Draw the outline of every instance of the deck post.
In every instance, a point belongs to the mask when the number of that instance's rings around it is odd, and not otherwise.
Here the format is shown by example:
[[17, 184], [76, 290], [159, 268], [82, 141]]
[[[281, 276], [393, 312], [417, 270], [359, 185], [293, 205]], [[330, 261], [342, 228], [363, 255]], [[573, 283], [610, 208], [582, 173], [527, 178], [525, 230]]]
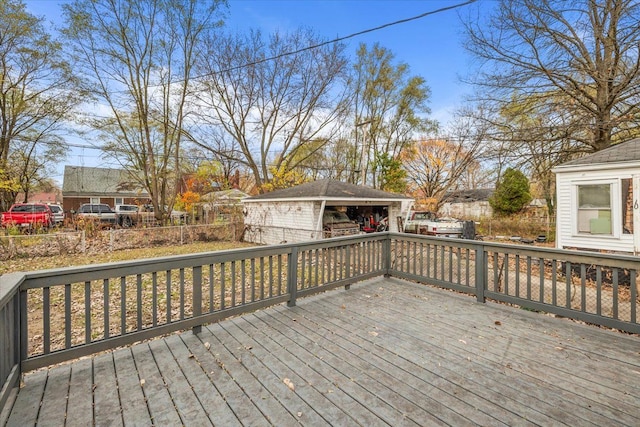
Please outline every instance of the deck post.
[[[202, 315], [202, 266], [193, 266], [193, 282], [192, 286], [193, 304], [193, 317], [196, 318]], [[192, 333], [197, 334], [201, 332], [202, 325], [197, 325], [192, 328]]]
[[487, 261], [484, 249], [484, 245], [480, 244], [475, 244], [475, 288], [477, 301], [484, 303], [485, 301], [485, 297], [484, 292], [486, 284], [485, 280], [487, 271], [486, 266]]
[[391, 266], [391, 236], [390, 232], [386, 232], [386, 237], [382, 244], [383, 268], [383, 274], [385, 278], [389, 278], [391, 276], [390, 272]]
[[297, 287], [297, 280], [298, 258], [298, 246], [293, 246], [289, 255], [288, 263], [287, 286], [287, 291], [289, 295], [289, 299], [287, 302], [287, 307], [293, 307], [296, 305]]
[[[351, 252], [350, 250], [351, 246], [347, 244], [346, 249], [346, 276], [349, 280], [351, 277]], [[344, 286], [344, 290], [349, 290], [351, 285], [350, 283], [349, 283]]]

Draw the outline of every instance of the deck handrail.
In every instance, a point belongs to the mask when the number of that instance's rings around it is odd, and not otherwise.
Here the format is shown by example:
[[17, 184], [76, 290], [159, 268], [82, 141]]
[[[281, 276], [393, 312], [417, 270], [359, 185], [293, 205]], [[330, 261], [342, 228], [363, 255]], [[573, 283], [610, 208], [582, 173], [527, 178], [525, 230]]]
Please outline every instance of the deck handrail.
[[451, 289], [473, 295], [481, 302], [489, 299], [640, 334], [637, 314], [639, 257], [583, 252], [519, 245], [384, 232], [304, 242], [37, 271], [0, 276], [0, 406], [4, 406], [23, 372], [189, 328], [197, 333], [201, 325], [284, 302], [293, 307], [298, 298], [382, 275], [397, 277]]

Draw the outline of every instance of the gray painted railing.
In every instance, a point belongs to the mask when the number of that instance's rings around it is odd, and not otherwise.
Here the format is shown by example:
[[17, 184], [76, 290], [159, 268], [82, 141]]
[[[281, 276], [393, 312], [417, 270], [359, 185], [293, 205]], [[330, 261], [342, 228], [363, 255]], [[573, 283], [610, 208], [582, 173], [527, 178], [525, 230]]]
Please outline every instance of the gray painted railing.
[[0, 409], [4, 406], [13, 387], [17, 386], [21, 372], [189, 328], [198, 333], [200, 325], [283, 302], [294, 306], [297, 298], [377, 276], [388, 275], [447, 288], [473, 295], [480, 301], [490, 299], [640, 334], [637, 316], [639, 259], [635, 257], [586, 253], [518, 245], [511, 245], [393, 233], [375, 233], [296, 244], [290, 244], [49, 270], [0, 276], [0, 401]]

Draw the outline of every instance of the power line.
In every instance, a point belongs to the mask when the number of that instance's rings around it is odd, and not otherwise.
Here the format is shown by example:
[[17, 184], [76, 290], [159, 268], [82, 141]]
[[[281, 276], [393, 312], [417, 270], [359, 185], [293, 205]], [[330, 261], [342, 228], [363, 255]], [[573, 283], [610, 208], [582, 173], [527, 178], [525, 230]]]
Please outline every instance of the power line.
[[375, 27], [356, 32], [351, 34], [298, 49], [244, 64], [238, 66], [232, 67], [193, 77], [194, 79], [198, 79], [209, 76], [237, 70], [248, 67], [289, 56], [298, 54], [310, 50], [316, 49], [320, 47], [336, 43], [393, 26], [424, 18], [425, 17], [465, 6], [475, 2], [478, 0], [468, 0], [468, 1], [430, 11], [411, 17], [388, 23]]

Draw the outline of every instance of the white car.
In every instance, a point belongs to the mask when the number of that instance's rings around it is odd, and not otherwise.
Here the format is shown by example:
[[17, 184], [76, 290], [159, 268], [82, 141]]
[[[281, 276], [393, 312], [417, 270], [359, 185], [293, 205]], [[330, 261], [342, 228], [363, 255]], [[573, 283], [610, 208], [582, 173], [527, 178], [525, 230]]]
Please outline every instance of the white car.
[[54, 223], [55, 226], [60, 226], [64, 224], [65, 215], [63, 210], [61, 206], [56, 204], [49, 204], [49, 207], [53, 215]]

